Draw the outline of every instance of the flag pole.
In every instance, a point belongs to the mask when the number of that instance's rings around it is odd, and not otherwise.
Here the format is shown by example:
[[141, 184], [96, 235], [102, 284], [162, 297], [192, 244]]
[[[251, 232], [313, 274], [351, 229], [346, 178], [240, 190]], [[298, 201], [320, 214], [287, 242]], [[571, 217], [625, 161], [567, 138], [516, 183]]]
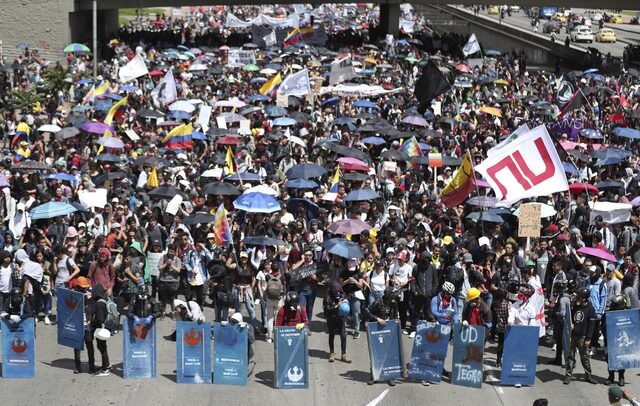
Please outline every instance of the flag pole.
[[[471, 165], [471, 173], [474, 184], [474, 186], [476, 190], [477, 195], [480, 196], [479, 189], [476, 178], [474, 164], [470, 151], [466, 151], [469, 156], [469, 160]], [[484, 219], [482, 215], [480, 216], [482, 233], [484, 236]]]

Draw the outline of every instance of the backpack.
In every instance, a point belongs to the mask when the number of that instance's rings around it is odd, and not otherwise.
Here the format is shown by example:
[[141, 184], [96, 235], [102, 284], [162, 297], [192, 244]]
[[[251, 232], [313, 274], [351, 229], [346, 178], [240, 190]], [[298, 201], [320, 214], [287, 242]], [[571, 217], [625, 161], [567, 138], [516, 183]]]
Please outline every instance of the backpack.
[[271, 277], [267, 283], [267, 295], [269, 299], [274, 300], [278, 300], [282, 297], [283, 285], [281, 279], [278, 277]]
[[107, 315], [104, 324], [104, 328], [109, 329], [107, 330], [113, 331], [117, 330], [119, 326], [120, 316], [116, 303], [110, 300], [108, 301], [104, 299], [99, 299], [96, 303], [104, 303], [107, 309]]

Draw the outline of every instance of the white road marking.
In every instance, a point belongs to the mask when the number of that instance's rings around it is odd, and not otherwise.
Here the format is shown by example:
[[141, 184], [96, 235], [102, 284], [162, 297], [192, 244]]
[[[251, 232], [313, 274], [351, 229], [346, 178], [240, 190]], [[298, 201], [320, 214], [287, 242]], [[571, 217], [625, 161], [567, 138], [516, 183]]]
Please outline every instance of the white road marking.
[[366, 405], [367, 406], [375, 406], [379, 404], [388, 393], [389, 391], [389, 389], [385, 389], [380, 395]]

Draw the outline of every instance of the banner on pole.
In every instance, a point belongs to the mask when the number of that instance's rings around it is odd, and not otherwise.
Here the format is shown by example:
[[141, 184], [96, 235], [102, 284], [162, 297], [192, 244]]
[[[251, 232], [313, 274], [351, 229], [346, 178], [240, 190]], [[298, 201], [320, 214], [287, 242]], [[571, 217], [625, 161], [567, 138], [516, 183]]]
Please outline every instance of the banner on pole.
[[606, 313], [606, 322], [608, 347], [608, 366], [609, 370], [616, 370], [634, 368], [640, 367], [640, 339], [638, 339], [638, 334], [640, 327], [640, 314], [637, 309], [630, 310], [612, 311]]
[[367, 323], [367, 337], [368, 341], [372, 375], [373, 381], [386, 381], [392, 379], [398, 379], [402, 377], [403, 366], [401, 342], [399, 322], [396, 320], [387, 320], [383, 327], [376, 322], [371, 322]]
[[10, 320], [2, 319], [2, 378], [35, 378], [36, 371], [35, 364], [35, 322], [33, 318], [29, 318], [13, 324]]
[[211, 327], [210, 323], [202, 323], [178, 321], [176, 328], [177, 369], [177, 383], [194, 384], [211, 384]]
[[431, 382], [440, 382], [441, 380], [447, 353], [451, 328], [452, 327], [424, 321], [419, 321], [417, 325], [408, 373], [409, 378], [417, 380], [423, 380]]
[[485, 327], [467, 326], [463, 326], [457, 323], [454, 327], [453, 362], [452, 371], [452, 384], [462, 386], [481, 388], [483, 379], [484, 328]]
[[123, 378], [128, 379], [151, 378], [156, 377], [157, 366], [156, 341], [156, 327], [155, 320], [148, 324], [140, 323], [135, 323], [126, 316], [123, 320]]
[[501, 385], [534, 385], [537, 361], [539, 332], [539, 326], [513, 326], [507, 328], [505, 333], [504, 352], [500, 381]]
[[307, 335], [305, 330], [298, 331], [293, 327], [275, 327], [275, 376], [274, 383], [276, 388], [281, 389], [304, 389], [308, 388], [308, 366]]
[[56, 288], [57, 306], [57, 344], [79, 350], [84, 350], [84, 295], [80, 292], [73, 291], [63, 288]]
[[227, 322], [220, 323], [216, 322], [214, 325], [214, 369], [213, 380], [215, 384], [239, 385], [244, 386], [247, 382], [248, 352], [248, 333], [246, 324], [242, 327], [237, 324], [231, 324]]

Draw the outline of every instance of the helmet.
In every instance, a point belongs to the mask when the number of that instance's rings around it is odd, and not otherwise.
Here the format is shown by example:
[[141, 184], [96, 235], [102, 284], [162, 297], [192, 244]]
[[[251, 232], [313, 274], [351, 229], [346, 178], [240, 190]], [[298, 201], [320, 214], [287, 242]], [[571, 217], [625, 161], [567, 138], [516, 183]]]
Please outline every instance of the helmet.
[[610, 310], [614, 311], [617, 310], [623, 310], [628, 307], [627, 306], [627, 299], [626, 295], [620, 293], [620, 294], [615, 295], [611, 300], [610, 306]]
[[286, 306], [288, 306], [292, 308], [293, 311], [295, 309], [294, 308], [298, 306], [299, 300], [298, 295], [295, 291], [291, 291], [286, 294], [285, 302]]
[[445, 281], [442, 286], [442, 288], [443, 292], [448, 293], [446, 294], [453, 295], [455, 292], [455, 287], [452, 282]]
[[561, 280], [559, 280], [554, 283], [554, 290], [557, 292], [562, 293], [566, 291], [568, 286], [569, 281], [565, 279]]
[[521, 284], [517, 293], [525, 295], [528, 299], [529, 298], [535, 293], [535, 290], [531, 285], [527, 284]]
[[383, 297], [383, 301], [387, 304], [393, 303], [397, 297], [396, 291], [395, 291], [393, 287], [390, 286], [385, 289]]
[[568, 292], [573, 292], [576, 288], [576, 283], [575, 279], [569, 279], [567, 285]]
[[466, 301], [469, 302], [479, 297], [480, 296], [480, 292], [479, 289], [475, 288], [469, 288], [466, 295]]
[[514, 294], [518, 292], [520, 285], [520, 281], [516, 278], [512, 278], [508, 280], [507, 287], [507, 291], [510, 293]]
[[350, 313], [350, 307], [349, 302], [345, 300], [340, 303], [338, 309], [338, 314], [340, 317], [344, 317], [349, 315]]
[[590, 292], [589, 288], [585, 287], [580, 287], [582, 288], [577, 289], [576, 294], [577, 297], [581, 299], [588, 299], [590, 296]]

